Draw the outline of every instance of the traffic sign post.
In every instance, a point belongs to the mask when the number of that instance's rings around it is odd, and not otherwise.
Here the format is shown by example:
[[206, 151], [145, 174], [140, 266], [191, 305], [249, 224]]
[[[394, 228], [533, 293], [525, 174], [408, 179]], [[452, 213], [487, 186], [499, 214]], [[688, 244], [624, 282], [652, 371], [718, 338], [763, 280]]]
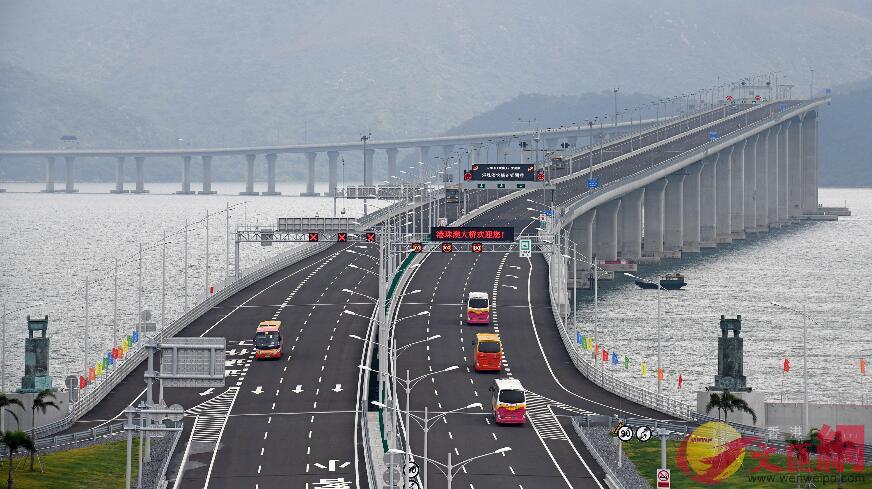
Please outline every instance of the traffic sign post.
[[532, 243], [531, 239], [519, 239], [519, 254], [521, 258], [530, 258], [532, 253]]
[[656, 470], [657, 489], [667, 489], [671, 488], [671, 476], [670, 469], [660, 468]]
[[599, 187], [599, 179], [597, 178], [589, 178], [587, 181], [587, 187], [590, 189], [594, 189]]

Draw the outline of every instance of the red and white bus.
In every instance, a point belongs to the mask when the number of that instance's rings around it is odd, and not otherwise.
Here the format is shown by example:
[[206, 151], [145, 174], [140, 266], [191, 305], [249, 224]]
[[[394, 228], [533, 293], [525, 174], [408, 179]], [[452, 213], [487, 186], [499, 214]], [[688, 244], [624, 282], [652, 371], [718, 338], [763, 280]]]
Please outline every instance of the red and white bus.
[[253, 341], [255, 350], [255, 359], [281, 358], [283, 345], [281, 333], [281, 321], [264, 321], [259, 324]]
[[481, 292], [470, 292], [467, 303], [467, 324], [488, 324], [490, 318], [489, 297], [487, 293]]

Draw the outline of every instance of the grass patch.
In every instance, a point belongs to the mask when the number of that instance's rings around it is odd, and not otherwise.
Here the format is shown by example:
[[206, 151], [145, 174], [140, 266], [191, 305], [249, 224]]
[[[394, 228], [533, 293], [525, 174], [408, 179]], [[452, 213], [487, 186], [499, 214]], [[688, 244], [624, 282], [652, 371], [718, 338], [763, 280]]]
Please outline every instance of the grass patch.
[[[126, 441], [114, 441], [107, 443], [45, 454], [41, 454], [45, 468], [45, 473], [39, 472], [39, 462], [36, 461], [34, 473], [29, 471], [29, 456], [24, 459], [17, 457], [14, 461], [14, 488], [19, 489], [44, 489], [49, 488], [80, 489], [114, 489], [124, 486], [126, 459]], [[4, 457], [0, 466], [0, 488], [7, 488], [8, 459]], [[138, 444], [134, 438], [132, 457], [132, 475], [134, 484], [137, 472]]]
[[[796, 487], [796, 472], [783, 471], [778, 473], [762, 470], [752, 474], [751, 470], [759, 466], [759, 460], [754, 458], [747, 451], [742, 466], [729, 478], [715, 485], [706, 485], [693, 480], [682, 472], [676, 465], [676, 452], [680, 443], [676, 441], [668, 441], [667, 446], [667, 465], [671, 472], [671, 487], [675, 489], [697, 489], [701, 487], [709, 487], [721, 489], [744, 488], [750, 487], [766, 489], [792, 489]], [[625, 453], [633, 462], [637, 469], [652, 487], [656, 488], [656, 470], [660, 465], [660, 441], [653, 437], [652, 440], [644, 443], [634, 440], [623, 444]], [[842, 488], [872, 488], [872, 468], [866, 466], [863, 472], [852, 472], [849, 465], [843, 475]], [[813, 472], [814, 482], [817, 488], [838, 488], [836, 471], [830, 472]], [[774, 454], [769, 456], [768, 460], [771, 464], [787, 469], [787, 456]]]

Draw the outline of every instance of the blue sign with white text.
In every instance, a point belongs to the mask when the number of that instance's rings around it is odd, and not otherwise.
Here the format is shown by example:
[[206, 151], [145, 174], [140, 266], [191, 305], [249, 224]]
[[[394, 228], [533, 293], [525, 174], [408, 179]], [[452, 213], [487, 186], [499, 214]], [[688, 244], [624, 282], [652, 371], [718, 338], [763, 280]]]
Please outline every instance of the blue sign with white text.
[[554, 215], [554, 210], [552, 209], [545, 209], [543, 212], [543, 214], [549, 217], [553, 217]]
[[716, 131], [710, 131], [709, 136], [710, 141], [715, 141], [718, 137], [718, 135]]
[[598, 188], [599, 184], [599, 182], [598, 178], [589, 178], [587, 181], [587, 187], [591, 189]]

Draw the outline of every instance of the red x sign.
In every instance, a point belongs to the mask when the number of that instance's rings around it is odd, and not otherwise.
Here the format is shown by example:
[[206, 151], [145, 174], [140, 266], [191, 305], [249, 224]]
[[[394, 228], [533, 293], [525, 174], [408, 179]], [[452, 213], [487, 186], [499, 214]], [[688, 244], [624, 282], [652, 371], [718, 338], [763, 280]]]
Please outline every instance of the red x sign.
[[309, 242], [318, 242], [319, 240], [319, 233], [315, 232], [313, 233], [308, 233], [308, 238]]
[[347, 233], [341, 232], [337, 234], [337, 242], [347, 242]]
[[367, 232], [366, 234], [366, 238], [367, 242], [375, 242], [376, 240], [376, 233], [374, 232]]

